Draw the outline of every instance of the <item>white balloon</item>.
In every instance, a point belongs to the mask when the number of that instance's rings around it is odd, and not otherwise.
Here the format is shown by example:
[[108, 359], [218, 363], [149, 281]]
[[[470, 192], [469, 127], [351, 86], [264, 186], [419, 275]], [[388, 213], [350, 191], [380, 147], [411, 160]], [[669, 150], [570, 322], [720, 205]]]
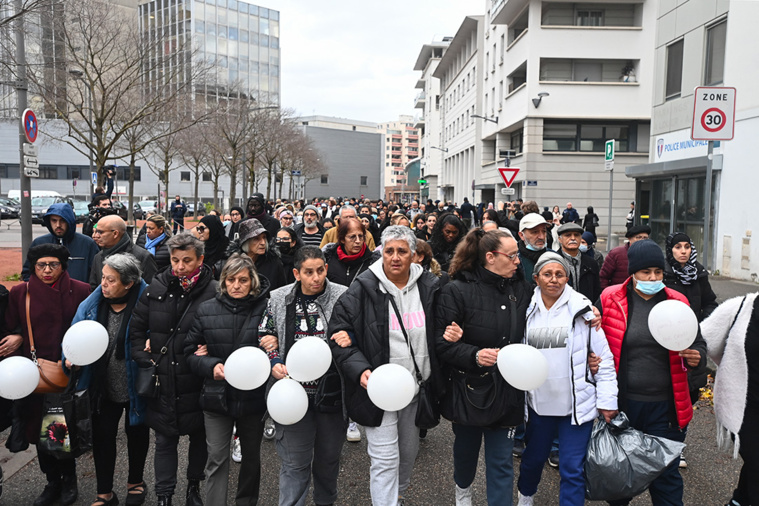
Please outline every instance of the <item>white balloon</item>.
[[695, 340], [698, 332], [698, 322], [695, 314], [689, 305], [677, 300], [666, 300], [656, 304], [649, 314], [648, 323], [649, 329], [655, 340], [661, 345], [669, 350], [678, 352], [689, 348]]
[[87, 320], [82, 320], [69, 328], [65, 334], [62, 344], [62, 349], [66, 359], [76, 366], [84, 366], [92, 364], [102, 357], [108, 348], [109, 340], [108, 333], [104, 326], [97, 321]]
[[378, 407], [386, 411], [399, 411], [409, 405], [413, 398], [416, 392], [416, 383], [414, 378], [408, 370], [401, 365], [389, 363], [376, 368], [369, 377], [367, 388], [369, 399]]
[[229, 355], [224, 365], [224, 375], [226, 380], [231, 386], [240, 390], [252, 390], [257, 388], [264, 384], [269, 377], [271, 368], [269, 359], [265, 353], [257, 347], [250, 346], [246, 346], [236, 350]]
[[314, 336], [307, 336], [297, 341], [290, 349], [287, 353], [286, 362], [287, 375], [300, 382], [314, 381], [322, 377], [328, 370], [332, 362], [332, 355], [329, 346], [324, 340]]
[[499, 350], [497, 358], [497, 366], [503, 378], [516, 389], [527, 391], [538, 389], [548, 378], [548, 361], [539, 350], [527, 344], [511, 344]]
[[308, 407], [308, 397], [304, 389], [301, 384], [294, 380], [289, 378], [284, 378], [277, 381], [270, 390], [267, 399], [267, 408], [270, 416], [278, 423], [284, 425], [291, 425], [301, 420], [306, 414]]
[[13, 356], [0, 361], [0, 397], [13, 400], [25, 398], [32, 393], [38, 385], [40, 377], [38, 368], [31, 360], [25, 357], [17, 356]]

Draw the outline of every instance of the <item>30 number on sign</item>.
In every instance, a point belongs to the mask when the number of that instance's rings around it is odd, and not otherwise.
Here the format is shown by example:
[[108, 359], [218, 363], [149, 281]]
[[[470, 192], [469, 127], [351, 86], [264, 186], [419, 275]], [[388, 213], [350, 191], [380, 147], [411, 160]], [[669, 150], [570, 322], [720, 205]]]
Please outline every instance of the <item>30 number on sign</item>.
[[701, 121], [701, 126], [706, 130], [710, 132], [716, 132], [722, 129], [726, 123], [726, 116], [724, 112], [717, 108], [710, 108], [702, 114]]

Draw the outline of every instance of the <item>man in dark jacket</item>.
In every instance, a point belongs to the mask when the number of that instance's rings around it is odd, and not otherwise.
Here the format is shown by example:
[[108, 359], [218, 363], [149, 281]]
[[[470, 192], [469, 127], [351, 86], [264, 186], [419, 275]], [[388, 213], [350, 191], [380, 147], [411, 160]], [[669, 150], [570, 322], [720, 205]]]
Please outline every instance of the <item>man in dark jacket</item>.
[[117, 212], [112, 206], [110, 198], [104, 194], [95, 195], [89, 205], [90, 212], [82, 227], [82, 234], [92, 237], [95, 224], [104, 216], [115, 214], [117, 214]]
[[632, 226], [627, 230], [626, 237], [629, 240], [627, 244], [616, 247], [609, 252], [600, 271], [600, 282], [602, 290], [610, 286], [621, 284], [629, 277], [628, 270], [628, 258], [627, 256], [629, 248], [632, 244], [640, 240], [648, 239], [651, 232], [651, 228], [645, 225]]
[[528, 213], [519, 222], [519, 235], [520, 241], [518, 242], [520, 265], [526, 280], [529, 280], [534, 288], [535, 282], [532, 275], [535, 264], [543, 253], [547, 252], [546, 243], [547, 231], [549, 225], [541, 215], [537, 213]]
[[478, 225], [478, 221], [475, 207], [470, 203], [467, 197], [463, 197], [463, 203], [460, 208], [460, 213], [462, 220], [468, 229]]
[[146, 422], [155, 432], [155, 489], [159, 506], [169, 505], [176, 486], [178, 464], [177, 449], [180, 435], [189, 435], [187, 505], [202, 506], [198, 484], [204, 477], [207, 452], [203, 415], [199, 400], [203, 379], [191, 372], [184, 354], [184, 342], [199, 305], [216, 296], [216, 283], [210, 268], [203, 265], [204, 243], [185, 233], [172, 237], [167, 244], [171, 254], [171, 267], [159, 273], [143, 294], [135, 307], [131, 323], [132, 356], [139, 366], [147, 368], [155, 363], [160, 386], [158, 397], [149, 399], [145, 415]]
[[248, 200], [246, 210], [246, 220], [253, 218], [258, 220], [268, 232], [270, 237], [275, 237], [277, 232], [281, 227], [280, 222], [267, 213], [265, 207], [266, 203], [262, 193], [253, 193]]
[[170, 215], [173, 221], [173, 234], [177, 235], [178, 230], [179, 232], [184, 231], [184, 217], [187, 210], [187, 207], [185, 203], [181, 201], [180, 195], [176, 195], [175, 200], [170, 207]]
[[118, 215], [109, 215], [101, 218], [97, 223], [93, 232], [93, 236], [96, 243], [102, 250], [95, 256], [89, 278], [90, 287], [93, 291], [101, 283], [103, 263], [104, 259], [115, 253], [129, 253], [135, 256], [140, 262], [140, 267], [143, 274], [143, 278], [147, 283], [151, 282], [157, 270], [156, 264], [152, 255], [145, 249], [134, 245], [130, 237], [126, 235], [126, 224]]
[[559, 252], [566, 260], [570, 268], [569, 283], [571, 287], [585, 296], [593, 303], [597, 300], [601, 293], [598, 264], [595, 260], [581, 253], [579, 249], [584, 227], [574, 223], [567, 223], [560, 226], [557, 231], [560, 245]]
[[574, 209], [572, 203], [568, 201], [566, 209], [563, 212], [561, 222], [562, 224], [569, 223], [578, 223], [579, 225], [580, 220], [580, 216], [576, 209]]
[[[43, 218], [43, 222], [50, 232], [37, 238], [32, 242], [31, 247], [49, 243], [59, 244], [66, 247], [70, 254], [67, 271], [70, 277], [79, 281], [88, 282], [92, 266], [99, 249], [97, 245], [91, 238], [76, 232], [76, 219], [73, 210], [68, 203], [59, 203], [51, 205]], [[31, 272], [27, 261], [25, 260], [22, 271], [22, 276], [25, 281], [29, 280]]]
[[304, 245], [313, 245], [319, 247], [325, 232], [324, 227], [319, 223], [320, 215], [319, 209], [311, 204], [305, 207], [303, 215], [303, 222], [295, 227], [295, 231], [298, 238], [302, 241]]

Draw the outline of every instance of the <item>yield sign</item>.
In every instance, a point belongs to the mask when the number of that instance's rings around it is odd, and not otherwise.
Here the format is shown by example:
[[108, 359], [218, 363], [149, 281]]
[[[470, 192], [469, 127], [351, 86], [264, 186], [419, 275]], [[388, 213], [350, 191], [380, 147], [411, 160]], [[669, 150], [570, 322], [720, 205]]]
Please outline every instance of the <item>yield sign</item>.
[[497, 168], [503, 180], [506, 185], [506, 187], [510, 188], [521, 168], [513, 167], [508, 167], [504, 168]]

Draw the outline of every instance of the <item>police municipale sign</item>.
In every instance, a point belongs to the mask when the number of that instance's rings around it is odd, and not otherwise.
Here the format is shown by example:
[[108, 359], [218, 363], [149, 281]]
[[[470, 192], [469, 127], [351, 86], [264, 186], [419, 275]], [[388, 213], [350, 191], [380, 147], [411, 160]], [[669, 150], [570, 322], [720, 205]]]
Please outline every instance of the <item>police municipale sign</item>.
[[734, 135], [734, 127], [736, 92], [735, 87], [697, 87], [695, 91], [693, 119], [691, 133], [691, 139], [696, 140], [714, 141], [719, 140], [732, 140]]

